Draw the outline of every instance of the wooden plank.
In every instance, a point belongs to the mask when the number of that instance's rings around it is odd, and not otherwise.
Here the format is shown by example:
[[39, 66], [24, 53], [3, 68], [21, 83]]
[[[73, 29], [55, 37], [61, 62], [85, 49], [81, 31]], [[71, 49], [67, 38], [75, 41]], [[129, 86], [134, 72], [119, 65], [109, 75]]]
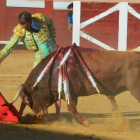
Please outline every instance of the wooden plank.
[[[87, 34], [94, 38], [109, 46], [115, 49], [117, 49], [118, 45], [118, 34], [116, 33], [111, 33], [113, 34], [107, 33], [101, 33], [103, 32], [98, 33], [92, 32], [94, 33]], [[85, 45], [84, 47], [86, 47]]]
[[80, 27], [81, 13], [81, 2], [79, 1], [74, 1], [73, 14], [73, 24], [72, 39], [72, 43], [77, 43], [75, 44], [80, 45]]
[[57, 28], [56, 32], [56, 36], [62, 38], [62, 39], [65, 38], [72, 38], [72, 32], [71, 32], [68, 30], [58, 30]]
[[128, 16], [128, 3], [126, 2], [122, 2], [120, 3], [119, 4], [119, 12], [120, 10], [119, 15], [119, 27], [118, 42], [118, 50], [121, 51], [126, 51], [127, 49], [127, 30]]
[[67, 17], [62, 17], [58, 16], [60, 17], [56, 16], [53, 18], [53, 20], [55, 24], [56, 27], [56, 25], [61, 26], [59, 25], [67, 26], [68, 28], [68, 24]]
[[53, 13], [54, 16], [63, 17], [67, 17], [67, 15], [69, 11], [70, 10], [54, 10]]
[[[98, 0], [98, 2], [111, 3], [115, 3], [122, 2], [122, 0]], [[140, 3], [140, 0], [123, 0], [123, 2], [134, 3]], [[87, 3], [93, 2], [97, 2], [97, 0], [81, 0], [81, 2], [89, 2]], [[69, 2], [73, 2], [73, 0], [68, 0]], [[61, 1], [59, 0], [51, 0], [54, 1]], [[67, 0], [63, 0], [63, 2], [66, 1], [67, 3]], [[41, 1], [42, 1], [43, 0], [41, 0]]]
[[96, 49], [105, 50], [105, 49], [93, 43], [92, 43], [89, 41], [81, 37], [80, 40], [81, 40], [80, 44], [82, 44], [79, 46], [84, 47], [92, 48]]
[[[105, 10], [99, 11], [89, 11], [91, 10], [87, 11], [89, 10], [83, 11], [82, 9], [81, 14], [81, 18], [86, 17], [88, 19], [98, 15], [104, 12], [105, 12]], [[118, 11], [114, 12], [110, 14], [103, 18], [111, 18], [118, 17]]]
[[72, 38], [73, 37], [69, 37], [63, 38], [59, 36], [59, 37], [56, 38], [56, 44], [58, 44], [60, 46], [64, 47], [72, 45], [72, 40], [71, 42]]
[[43, 1], [37, 1], [23, 0], [5, 0], [7, 1], [6, 4], [7, 7], [24, 7], [37, 8], [44, 8], [45, 6], [45, 2]]
[[140, 3], [136, 3], [138, 4], [129, 4], [131, 7], [139, 13], [140, 13]]
[[93, 3], [82, 2], [81, 5], [81, 9], [96, 9], [94, 10], [98, 9], [101, 9], [106, 10], [116, 5], [118, 3], [103, 3], [91, 2]]
[[12, 14], [17, 15], [19, 15], [21, 12], [26, 11], [32, 13], [30, 14], [40, 13], [44, 13], [44, 9], [42, 8], [28, 8], [14, 7], [7, 7], [7, 15], [14, 15]]
[[81, 30], [87, 33], [88, 32], [89, 33], [91, 32], [100, 33], [98, 32], [103, 33], [118, 33], [118, 26], [114, 26], [104, 25], [96, 25], [94, 26], [91, 25], [87, 26]]

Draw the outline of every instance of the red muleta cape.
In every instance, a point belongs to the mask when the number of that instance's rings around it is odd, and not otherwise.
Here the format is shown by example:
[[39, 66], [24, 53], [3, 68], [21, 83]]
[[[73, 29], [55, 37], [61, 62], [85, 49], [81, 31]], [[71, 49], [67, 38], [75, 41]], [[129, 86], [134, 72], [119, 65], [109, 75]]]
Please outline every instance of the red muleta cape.
[[6, 121], [11, 122], [20, 122], [21, 116], [14, 106], [13, 105], [8, 103], [4, 97], [2, 95], [0, 91], [0, 119], [1, 121], [5, 121], [8, 122]]

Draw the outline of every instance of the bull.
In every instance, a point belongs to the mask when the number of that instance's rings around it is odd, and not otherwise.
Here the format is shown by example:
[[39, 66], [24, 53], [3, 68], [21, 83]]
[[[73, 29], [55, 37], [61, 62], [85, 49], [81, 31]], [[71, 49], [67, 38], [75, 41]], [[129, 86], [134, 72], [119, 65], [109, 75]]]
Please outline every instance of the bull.
[[[114, 109], [118, 108], [115, 100], [115, 96], [124, 91], [129, 90], [136, 99], [140, 102], [140, 54], [137, 52], [127, 52], [111, 51], [101, 50], [90, 48], [78, 47], [77, 45], [76, 49], [81, 58], [91, 73], [93, 77], [97, 84], [100, 94], [106, 95], [110, 100]], [[57, 52], [53, 52], [44, 59], [32, 70], [27, 79], [25, 83], [21, 85], [17, 94], [21, 96], [23, 102], [31, 108], [38, 118], [43, 118], [48, 113], [47, 110], [49, 106], [50, 106], [58, 100], [58, 74], [59, 70], [58, 68], [60, 63], [61, 55], [59, 52], [51, 66], [45, 74], [41, 81], [33, 88], [32, 88], [37, 79], [39, 75], [46, 65], [54, 55]], [[67, 105], [69, 113], [70, 111], [77, 121], [77, 122], [85, 126], [88, 126], [88, 121], [78, 113], [76, 107], [79, 96], [88, 96], [94, 94], [99, 94], [95, 88], [92, 85], [84, 71], [79, 60], [76, 56], [76, 54], [72, 51], [66, 63], [67, 65], [67, 75], [69, 80], [70, 94], [70, 103]], [[65, 100], [65, 94], [62, 93], [60, 98]], [[65, 50], [66, 52], [71, 47], [66, 47]]]

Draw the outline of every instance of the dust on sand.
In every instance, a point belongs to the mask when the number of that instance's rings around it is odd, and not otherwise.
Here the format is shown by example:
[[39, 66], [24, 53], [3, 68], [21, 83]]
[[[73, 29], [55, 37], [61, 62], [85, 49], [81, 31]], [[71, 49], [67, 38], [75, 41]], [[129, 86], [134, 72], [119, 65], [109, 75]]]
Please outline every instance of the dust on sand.
[[[36, 140], [40, 139], [43, 140], [50, 139], [48, 140], [55, 139], [60, 140], [64, 139], [71, 140], [69, 139], [78, 140], [84, 140], [88, 139], [99, 140], [140, 140], [140, 105], [136, 99], [131, 95], [129, 91], [126, 91], [117, 96], [116, 99], [118, 105], [121, 113], [116, 113], [112, 112], [111, 102], [103, 95], [99, 95], [101, 94], [85, 97], [80, 97], [78, 102], [77, 109], [79, 113], [89, 121], [90, 125], [89, 127], [85, 127], [77, 123], [71, 114], [67, 110], [67, 103], [62, 100], [61, 113], [61, 117], [58, 119], [55, 118], [55, 107], [53, 104], [48, 110], [49, 114], [41, 120], [36, 118], [29, 107], [26, 107], [23, 115], [21, 123], [17, 123], [1, 122], [0, 125], [0, 139], [7, 140], [25, 140], [31, 139]], [[4, 61], [0, 67], [0, 90], [1, 92], [8, 102], [12, 101], [19, 86], [24, 83], [28, 75], [32, 69], [34, 58], [34, 53], [26, 50], [14, 50]], [[14, 102], [15, 107], [19, 110], [21, 99], [17, 99], [19, 100], [15, 104]], [[16, 75], [24, 75], [22, 76], [14, 76]]]

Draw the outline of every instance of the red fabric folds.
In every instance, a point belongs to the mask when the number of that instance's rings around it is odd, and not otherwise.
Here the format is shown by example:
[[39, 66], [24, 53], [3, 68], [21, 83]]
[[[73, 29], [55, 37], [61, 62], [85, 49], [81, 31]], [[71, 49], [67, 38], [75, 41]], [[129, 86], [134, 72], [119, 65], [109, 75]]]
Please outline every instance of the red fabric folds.
[[4, 97], [2, 95], [0, 91], [0, 119], [1, 121], [5, 121], [8, 122], [6, 121], [11, 122], [20, 122], [21, 116], [17, 110], [13, 105], [8, 103]]

